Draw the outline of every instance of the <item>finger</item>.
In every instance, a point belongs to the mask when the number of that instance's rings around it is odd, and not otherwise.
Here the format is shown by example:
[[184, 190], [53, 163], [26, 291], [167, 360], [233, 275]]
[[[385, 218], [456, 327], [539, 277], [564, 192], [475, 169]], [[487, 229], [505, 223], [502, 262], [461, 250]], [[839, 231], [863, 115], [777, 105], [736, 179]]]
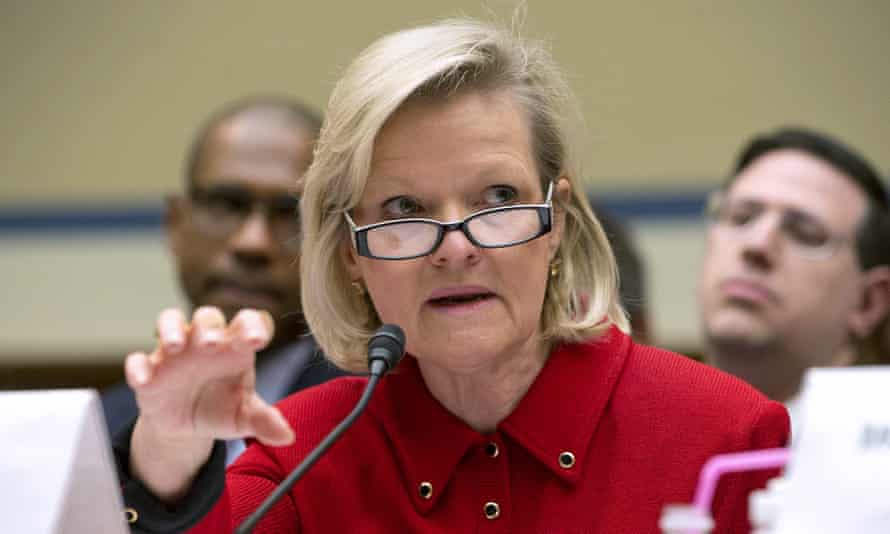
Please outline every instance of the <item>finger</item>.
[[225, 341], [225, 336], [224, 329], [226, 325], [226, 320], [224, 315], [218, 308], [206, 306], [202, 306], [195, 310], [192, 317], [192, 325], [193, 329], [191, 337], [192, 342], [198, 347], [204, 349], [216, 349], [222, 346]]
[[184, 314], [178, 309], [170, 308], [162, 311], [159, 315], [156, 325], [156, 329], [158, 338], [158, 342], [162, 350], [168, 354], [176, 354], [182, 351], [186, 345], [187, 325]]
[[124, 366], [126, 381], [134, 390], [141, 388], [150, 382], [153, 372], [152, 366], [147, 355], [141, 352], [130, 353], [126, 358]]
[[275, 322], [271, 313], [266, 310], [260, 310], [260, 313], [267, 328], [269, 332], [270, 340], [274, 336], [275, 330]]
[[268, 312], [249, 309], [243, 309], [237, 313], [230, 326], [230, 333], [229, 337], [237, 350], [257, 351], [263, 348], [271, 341], [274, 330]]
[[263, 401], [258, 395], [254, 394], [246, 411], [247, 425], [251, 434], [258, 440], [264, 444], [278, 447], [292, 444], [296, 438], [293, 430], [279, 410]]

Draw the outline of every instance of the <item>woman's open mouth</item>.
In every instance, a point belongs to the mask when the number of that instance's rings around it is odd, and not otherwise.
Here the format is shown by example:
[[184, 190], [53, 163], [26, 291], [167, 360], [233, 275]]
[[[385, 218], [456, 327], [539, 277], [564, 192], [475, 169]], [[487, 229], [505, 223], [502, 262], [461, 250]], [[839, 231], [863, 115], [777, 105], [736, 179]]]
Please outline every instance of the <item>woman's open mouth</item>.
[[449, 312], [464, 313], [474, 311], [486, 305], [496, 297], [495, 294], [483, 288], [456, 288], [452, 289], [439, 290], [433, 293], [426, 303], [438, 310]]

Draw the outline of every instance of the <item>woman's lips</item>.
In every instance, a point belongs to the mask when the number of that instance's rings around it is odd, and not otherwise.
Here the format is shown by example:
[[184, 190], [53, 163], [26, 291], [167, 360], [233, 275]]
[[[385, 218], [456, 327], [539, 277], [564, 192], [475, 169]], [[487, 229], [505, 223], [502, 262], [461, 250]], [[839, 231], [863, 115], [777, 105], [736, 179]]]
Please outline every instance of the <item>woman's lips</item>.
[[492, 292], [487, 287], [479, 285], [458, 285], [456, 286], [448, 286], [439, 288], [431, 292], [428, 298], [429, 301], [450, 297], [464, 297], [477, 295], [492, 294]]
[[454, 287], [441, 288], [432, 292], [426, 304], [435, 310], [458, 315], [476, 312], [490, 304], [496, 295], [486, 288], [481, 286], [460, 286]]

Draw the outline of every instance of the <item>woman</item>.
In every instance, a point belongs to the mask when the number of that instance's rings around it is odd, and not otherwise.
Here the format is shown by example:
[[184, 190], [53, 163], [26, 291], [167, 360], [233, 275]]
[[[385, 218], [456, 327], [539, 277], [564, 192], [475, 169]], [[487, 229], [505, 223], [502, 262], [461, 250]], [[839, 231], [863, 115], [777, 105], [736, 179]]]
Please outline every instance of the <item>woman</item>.
[[[324, 353], [344, 370], [363, 371], [369, 335], [383, 322], [399, 324], [406, 332], [408, 357], [382, 383], [366, 412], [260, 524], [258, 532], [655, 532], [663, 504], [690, 501], [700, 466], [715, 453], [783, 445], [788, 433], [785, 410], [733, 378], [669, 352], [632, 343], [617, 295], [617, 275], [608, 242], [585, 200], [562, 113], [570, 95], [548, 53], [505, 32], [473, 21], [451, 21], [385, 36], [360, 55], [335, 88], [302, 199], [304, 313]], [[151, 531], [179, 528], [203, 516], [195, 532], [231, 531], [354, 406], [366, 379], [346, 377], [288, 398], [273, 409], [253, 393], [253, 353], [270, 338], [270, 324], [259, 312], [243, 311], [228, 325], [216, 309], [199, 309], [188, 324], [177, 311], [164, 311], [158, 319], [159, 346], [152, 355], [132, 354], [125, 368], [142, 410], [131, 436], [122, 437], [118, 451], [135, 528]], [[721, 486], [715, 509], [718, 532], [746, 532], [746, 494], [767, 479], [761, 474], [734, 478]], [[214, 438], [257, 438], [228, 472], [221, 498], [222, 464]]]

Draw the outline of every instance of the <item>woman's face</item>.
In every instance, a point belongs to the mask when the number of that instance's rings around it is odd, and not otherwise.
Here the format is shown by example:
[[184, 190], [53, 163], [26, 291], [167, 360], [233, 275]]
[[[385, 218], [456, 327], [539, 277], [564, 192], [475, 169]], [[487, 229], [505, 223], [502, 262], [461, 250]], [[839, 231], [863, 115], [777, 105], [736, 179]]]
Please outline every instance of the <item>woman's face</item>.
[[[381, 260], [358, 256], [351, 246], [345, 258], [352, 277], [365, 284], [382, 322], [399, 324], [406, 333], [408, 351], [423, 361], [440, 365], [454, 372], [472, 372], [486, 365], [532, 354], [543, 349], [539, 334], [540, 317], [549, 273], [549, 263], [556, 251], [562, 230], [562, 218], [555, 214], [553, 231], [521, 245], [495, 249], [475, 247], [460, 230], [447, 232], [438, 248], [427, 256], [405, 260]], [[400, 218], [421, 217], [446, 222], [459, 220], [478, 210], [512, 204], [544, 203], [544, 194], [531, 149], [529, 128], [521, 109], [506, 92], [472, 91], [443, 100], [417, 98], [405, 104], [389, 120], [376, 139], [371, 170], [362, 199], [351, 215], [358, 226]], [[554, 197], [567, 194], [569, 181], [562, 179], [554, 190]]]

